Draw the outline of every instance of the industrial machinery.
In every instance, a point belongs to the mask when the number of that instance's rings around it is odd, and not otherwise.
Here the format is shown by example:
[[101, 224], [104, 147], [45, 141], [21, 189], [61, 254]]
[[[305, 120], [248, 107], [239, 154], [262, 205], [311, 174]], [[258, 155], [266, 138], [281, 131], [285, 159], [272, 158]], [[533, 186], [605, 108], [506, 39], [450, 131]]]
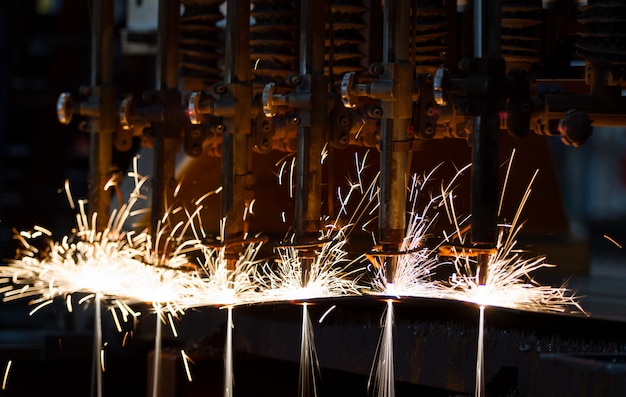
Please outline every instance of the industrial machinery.
[[[154, 87], [126, 96], [117, 91], [113, 75], [114, 54], [113, 1], [94, 1], [93, 70], [91, 84], [78, 95], [61, 94], [57, 107], [58, 119], [65, 124], [80, 116], [91, 136], [89, 211], [107, 214], [112, 200], [104, 186], [111, 177], [111, 149], [130, 150], [132, 140], [141, 138], [153, 153], [151, 228], [156, 230], [165, 210], [176, 198], [176, 155], [180, 150], [193, 159], [211, 158], [212, 169], [206, 170], [221, 187], [219, 212], [213, 219], [226, 219], [221, 240], [232, 267], [245, 240], [252, 234], [265, 231], [274, 247], [295, 247], [303, 262], [302, 283], [307, 285], [308, 269], [320, 244], [321, 219], [335, 210], [329, 186], [344, 179], [342, 165], [332, 169], [322, 160], [326, 152], [341, 153], [370, 150], [380, 174], [377, 244], [363, 249], [384, 268], [386, 279], [392, 280], [406, 230], [407, 173], [421, 155], [440, 162], [448, 159], [432, 148], [432, 142], [461, 146], [471, 160], [471, 193], [465, 197], [471, 218], [470, 242], [459, 251], [475, 257], [477, 279], [486, 282], [488, 257], [496, 247], [501, 180], [502, 140], [528, 139], [527, 134], [561, 138], [565, 145], [583, 146], [595, 126], [625, 126], [626, 44], [626, 4], [610, 0], [472, 0], [325, 0], [159, 0]], [[624, 353], [623, 324], [601, 324], [613, 328], [610, 335], [595, 334], [586, 319], [503, 311], [494, 322], [493, 345], [508, 357], [497, 362], [488, 376], [494, 395], [544, 395], [547, 379], [533, 368], [550, 366], [539, 357], [542, 350], [566, 353]], [[398, 379], [463, 395], [471, 390], [470, 362], [460, 359], [469, 343], [451, 346], [456, 337], [474, 333], [474, 327], [459, 308], [436, 302], [417, 302], [400, 315], [398, 344], [407, 343], [414, 353], [399, 365]], [[259, 194], [259, 173], [272, 174], [266, 165], [289, 153], [295, 156], [293, 213], [281, 232], [269, 224], [256, 224], [251, 209]], [[359, 340], [375, 343], [370, 307], [360, 299], [321, 333], [320, 349], [331, 349], [328, 341], [340, 335], [348, 351]], [[271, 321], [272, 313], [260, 316], [251, 307], [243, 326], [272, 329], [276, 334], [259, 332], [251, 350], [273, 358], [290, 359], [275, 335], [285, 335], [290, 328], [278, 329]], [[332, 368], [366, 374], [369, 368], [346, 351], [335, 360], [326, 351], [319, 354]], [[426, 361], [435, 359], [437, 348], [457, 362], [427, 374]], [[555, 339], [546, 323], [569, 330], [571, 335]], [[541, 325], [534, 329], [517, 316]], [[218, 221], [203, 224], [218, 231]], [[135, 38], [130, 30], [124, 38], [128, 43]], [[197, 187], [207, 191], [216, 186]]]

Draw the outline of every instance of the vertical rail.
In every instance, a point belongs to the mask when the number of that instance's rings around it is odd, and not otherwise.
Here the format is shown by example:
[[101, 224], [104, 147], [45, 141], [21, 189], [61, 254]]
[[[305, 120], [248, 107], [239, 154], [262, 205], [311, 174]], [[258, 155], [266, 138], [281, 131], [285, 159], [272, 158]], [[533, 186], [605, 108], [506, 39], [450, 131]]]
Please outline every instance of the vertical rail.
[[153, 153], [152, 198], [151, 229], [154, 234], [168, 206], [172, 204], [175, 185], [175, 159], [178, 148], [176, 140], [181, 127], [178, 121], [177, 113], [181, 105], [180, 96], [178, 89], [179, 41], [180, 0], [159, 0], [157, 42], [156, 77], [156, 90], [161, 92], [163, 101], [162, 118], [160, 123], [153, 123], [155, 134]]
[[227, 4], [227, 19], [225, 47], [225, 82], [231, 91], [227, 94], [234, 101], [233, 105], [234, 109], [232, 117], [224, 117], [225, 130], [223, 137], [222, 164], [222, 191], [221, 212], [222, 218], [226, 220], [225, 229], [226, 254], [229, 270], [234, 270], [234, 265], [240, 250], [240, 245], [228, 245], [229, 240], [243, 238], [245, 230], [244, 212], [246, 211], [247, 199], [249, 195], [247, 183], [250, 168], [249, 161], [249, 138], [251, 130], [251, 71], [249, 50], [250, 12], [250, 0], [230, 0]]
[[110, 195], [104, 188], [111, 175], [113, 133], [116, 129], [117, 111], [115, 101], [114, 72], [114, 2], [105, 0], [95, 0], [92, 11], [92, 19], [91, 86], [97, 90], [98, 102], [100, 109], [99, 118], [93, 122], [94, 126], [90, 139], [89, 152], [89, 214], [99, 214], [95, 226], [98, 231], [103, 230], [106, 226], [110, 209]]
[[[395, 93], [393, 101], [383, 113], [381, 136], [381, 167], [379, 220], [380, 242], [384, 251], [399, 251], [404, 237], [406, 225], [406, 193], [408, 165], [408, 149], [402, 149], [402, 144], [407, 142], [407, 130], [411, 113], [410, 108], [412, 73], [406, 73], [409, 66], [409, 18], [410, 0], [390, 0], [384, 2], [383, 18], [383, 64], [387, 64], [387, 69], [392, 69], [393, 73], [387, 77], [393, 79]], [[397, 256], [387, 256], [386, 268], [388, 281], [392, 282]], [[386, 69], [385, 74], [391, 72]]]
[[[295, 215], [295, 229], [297, 242], [307, 244], [315, 243], [319, 234], [320, 226], [322, 191], [322, 153], [327, 133], [327, 80], [324, 73], [325, 33], [325, 7], [319, 1], [311, 0], [301, 0], [300, 29], [299, 73], [304, 82], [297, 88], [301, 90], [307, 90], [310, 94], [309, 108], [302, 112], [303, 116], [297, 134], [296, 192]], [[302, 276], [303, 286], [308, 282], [308, 271], [314, 255], [314, 249], [303, 249], [299, 251], [302, 260]]]
[[[486, 0], [474, 0], [474, 56], [481, 65], [479, 72], [487, 84], [487, 91], [480, 99], [478, 115], [473, 118], [471, 204], [472, 219], [471, 242], [479, 246], [490, 248], [495, 246], [497, 235], [497, 217], [499, 192], [498, 179], [500, 119], [499, 112], [503, 104], [497, 90], [497, 79], [504, 76], [503, 62], [501, 58], [500, 37], [500, 5]], [[488, 271], [489, 254], [479, 253], [478, 258], [477, 278], [480, 284], [485, 284]]]

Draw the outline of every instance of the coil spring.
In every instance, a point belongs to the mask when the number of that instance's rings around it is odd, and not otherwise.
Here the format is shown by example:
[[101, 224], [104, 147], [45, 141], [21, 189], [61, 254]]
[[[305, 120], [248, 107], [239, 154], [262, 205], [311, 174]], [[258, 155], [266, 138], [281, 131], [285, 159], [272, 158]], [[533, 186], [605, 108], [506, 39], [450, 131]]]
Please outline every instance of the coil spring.
[[410, 44], [410, 52], [411, 58], [415, 64], [417, 74], [434, 74], [437, 67], [446, 62], [448, 50], [448, 46], [446, 43], [449, 34], [447, 28], [448, 21], [445, 4], [443, 0], [415, 1], [411, 9], [412, 29]]
[[337, 77], [352, 71], [358, 72], [366, 70], [363, 64], [363, 60], [366, 56], [360, 48], [366, 41], [361, 32], [367, 25], [363, 20], [363, 16], [368, 10], [360, 0], [334, 0], [331, 2], [332, 24], [327, 22], [326, 35], [326, 52], [325, 59], [327, 76], [332, 73], [333, 77]]
[[223, 47], [221, 30], [217, 25], [218, 21], [223, 20], [224, 16], [220, 10], [220, 5], [224, 0], [184, 0], [184, 11], [180, 21], [180, 74], [186, 84], [191, 84], [192, 89], [207, 88], [220, 81], [221, 69], [219, 63], [223, 53]]
[[592, 61], [614, 63], [626, 63], [626, 3], [622, 0], [590, 0], [587, 6], [579, 6], [581, 13], [578, 21], [585, 26], [585, 31], [580, 34], [580, 38], [576, 46], [578, 55], [587, 60]]
[[297, 25], [297, 16], [292, 0], [258, 0], [252, 2], [253, 8], [250, 14], [254, 21], [250, 29], [250, 54], [253, 66], [254, 86], [254, 91], [258, 92], [262, 90], [266, 83], [275, 82], [280, 85], [288, 75], [297, 74], [297, 50], [298, 46]]
[[540, 61], [541, 45], [541, 25], [542, 9], [541, 0], [503, 0], [501, 7], [502, 14], [501, 25], [501, 45], [502, 55], [506, 62], [509, 69], [514, 68], [528, 71]]

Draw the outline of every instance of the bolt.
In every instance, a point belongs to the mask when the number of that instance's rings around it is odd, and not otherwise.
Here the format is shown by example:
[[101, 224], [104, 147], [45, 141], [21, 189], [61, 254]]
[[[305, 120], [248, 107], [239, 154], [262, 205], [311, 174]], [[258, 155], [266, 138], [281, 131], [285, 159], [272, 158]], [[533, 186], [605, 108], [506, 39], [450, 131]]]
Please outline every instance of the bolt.
[[291, 125], [296, 125], [296, 126], [300, 124], [301, 122], [301, 120], [299, 116], [295, 115], [293, 116], [292, 116], [288, 119], [288, 123]]
[[383, 65], [378, 63], [370, 65], [369, 69], [370, 73], [374, 74], [375, 75], [381, 75], [383, 74], [385, 69]]
[[225, 84], [219, 83], [217, 84], [215, 84], [213, 88], [214, 92], [219, 95], [223, 94], [227, 92], [227, 87]]
[[587, 113], [583, 111], [577, 111], [572, 109], [565, 113], [564, 117], [559, 122], [558, 129], [561, 134], [562, 139], [565, 143], [570, 144], [576, 147], [585, 143], [588, 138], [592, 135], [592, 122]]
[[348, 126], [349, 122], [348, 117], [344, 116], [340, 116], [337, 121], [337, 125], [345, 127]]
[[145, 137], [150, 138], [154, 138], [156, 134], [153, 128], [147, 127], [148, 128], [144, 128], [142, 132]]
[[377, 106], [370, 108], [367, 112], [369, 117], [378, 118], [382, 117], [383, 113], [383, 111], [381, 107]]
[[435, 131], [434, 127], [433, 126], [431, 123], [427, 123], [425, 126], [424, 133], [426, 136], [431, 137], [434, 135]]
[[295, 86], [299, 85], [301, 82], [301, 76], [299, 75], [290, 75], [286, 78], [286, 82], [288, 85]]

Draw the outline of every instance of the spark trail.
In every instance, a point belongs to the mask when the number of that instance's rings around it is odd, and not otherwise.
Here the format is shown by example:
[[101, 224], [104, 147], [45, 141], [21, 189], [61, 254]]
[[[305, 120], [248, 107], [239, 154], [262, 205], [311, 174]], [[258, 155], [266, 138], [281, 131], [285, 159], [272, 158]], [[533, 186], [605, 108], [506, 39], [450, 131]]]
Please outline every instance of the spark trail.
[[[539, 269], [554, 266], [545, 262], [545, 257], [525, 257], [524, 251], [516, 248], [517, 236], [523, 225], [520, 221], [521, 214], [531, 192], [531, 186], [537, 174], [536, 171], [526, 191], [510, 224], [501, 224], [497, 239], [495, 252], [490, 255], [488, 261], [488, 273], [485, 284], [480, 284], [473, 269], [476, 264], [475, 259], [465, 255], [463, 251], [451, 246], [454, 254], [453, 263], [456, 271], [449, 280], [449, 288], [446, 294], [452, 299], [462, 300], [486, 306], [498, 306], [533, 311], [566, 312], [574, 308], [584, 313], [577, 300], [566, 287], [543, 286], [532, 279], [531, 274]], [[457, 234], [463, 244], [463, 238], [457, 225]]]
[[234, 326], [233, 319], [233, 307], [228, 305], [227, 311], [226, 338], [224, 356], [224, 397], [233, 397], [234, 379], [233, 354], [233, 330]]
[[[111, 212], [107, 226], [102, 232], [95, 229], [97, 214], [88, 219], [84, 201], [78, 201], [79, 210], [76, 216], [76, 228], [72, 234], [64, 236], [60, 241], [53, 242], [51, 233], [40, 227], [35, 227], [34, 232], [20, 232], [15, 235], [23, 247], [17, 259], [0, 268], [0, 277], [11, 284], [2, 289], [5, 301], [22, 298], [30, 298], [35, 307], [30, 314], [51, 303], [57, 297], [66, 297], [68, 311], [72, 311], [70, 295], [78, 293], [85, 295], [78, 303], [95, 301], [94, 355], [93, 360], [98, 397], [102, 395], [102, 374], [104, 367], [102, 352], [101, 305], [106, 302], [110, 305], [115, 322], [121, 332], [116, 311], [120, 310], [124, 320], [140, 315], [129, 306], [137, 303], [152, 302], [159, 315], [162, 311], [174, 316], [184, 313], [180, 305], [194, 290], [199, 278], [192, 273], [180, 271], [178, 267], [188, 262], [186, 255], [197, 247], [197, 240], [182, 240], [183, 233], [188, 228], [193, 228], [199, 209], [190, 216], [187, 222], [181, 222], [173, 228], [181, 234], [168, 233], [165, 227], [159, 231], [154, 239], [145, 231], [139, 232], [123, 230], [124, 225], [136, 215], [144, 213], [145, 209], [134, 209], [138, 202], [144, 199], [141, 189], [147, 179], [134, 173], [129, 173], [135, 180], [135, 187], [127, 203]], [[34, 240], [44, 235], [48, 241], [43, 249], [38, 248]], [[167, 252], [152, 247], [158, 247], [161, 240]], [[67, 193], [71, 206], [75, 207], [68, 188]]]
[[[440, 298], [445, 297], [446, 289], [441, 283], [432, 279], [439, 264], [436, 257], [437, 247], [430, 247], [425, 244], [425, 240], [438, 218], [442, 202], [452, 194], [452, 187], [465, 168], [458, 172], [451, 182], [446, 187], [442, 186], [440, 195], [429, 194], [425, 205], [420, 210], [418, 203], [428, 182], [432, 179], [435, 169], [421, 177], [417, 175], [412, 176], [408, 197], [409, 209], [406, 232], [400, 250], [392, 280], [386, 277], [385, 261], [382, 255], [378, 257], [374, 251], [369, 257], [370, 261], [375, 266], [375, 277], [372, 284], [372, 293], [379, 295], [401, 297], [417, 297]], [[393, 397], [395, 393], [395, 377], [393, 351], [393, 300], [389, 298], [382, 320], [382, 331], [377, 348], [370, 376], [370, 383], [377, 397]]]
[[375, 363], [372, 367], [368, 388], [373, 387], [376, 396], [381, 397], [395, 397], [395, 391], [394, 356], [393, 351], [394, 347], [393, 340], [393, 328], [394, 316], [393, 301], [390, 299], [386, 301], [386, 308], [381, 321], [382, 331], [376, 351]]
[[313, 328], [308, 309], [308, 303], [304, 302], [302, 306], [301, 344], [299, 375], [299, 393], [300, 397], [308, 397], [312, 390], [313, 396], [317, 395], [316, 375], [319, 375], [319, 367], [315, 345]]
[[480, 305], [479, 310], [479, 326], [478, 330], [477, 353], [476, 368], [475, 391], [474, 397], [485, 397], [485, 385], [484, 362], [484, 339], [485, 317], [485, 306]]
[[[480, 283], [477, 275], [475, 259], [469, 256], [462, 246], [465, 242], [461, 227], [468, 219], [458, 221], [454, 212], [452, 197], [446, 203], [449, 217], [455, 220], [456, 230], [453, 236], [460, 241], [462, 247], [451, 246], [454, 267], [456, 271], [449, 280], [448, 292], [445, 294], [450, 298], [479, 304], [479, 322], [477, 348], [475, 395], [481, 397], [485, 396], [484, 365], [484, 342], [485, 306], [498, 306], [531, 311], [565, 312], [574, 308], [584, 313], [577, 300], [565, 287], [542, 286], [531, 278], [531, 273], [541, 268], [552, 266], [544, 262], [546, 257], [525, 257], [522, 250], [516, 249], [517, 236], [522, 226], [520, 218], [523, 209], [531, 193], [531, 187], [538, 172], [536, 170], [521, 200], [511, 224], [501, 224], [496, 243], [495, 252], [489, 253], [486, 281]], [[500, 214], [513, 159], [514, 152], [509, 161], [499, 206], [498, 215]]]
[[418, 200], [424, 195], [423, 191], [437, 169], [437, 168], [422, 177], [412, 175], [408, 196], [409, 208], [406, 232], [400, 249], [393, 280], [388, 280], [385, 275], [384, 260], [376, 256], [375, 252], [371, 254], [370, 258], [376, 270], [376, 276], [373, 281], [372, 289], [375, 294], [392, 296], [429, 297], [441, 298], [445, 296], [446, 291], [441, 284], [432, 280], [437, 268], [440, 264], [436, 257], [437, 247], [430, 247], [425, 244], [425, 240], [439, 217], [439, 213], [442, 201], [451, 194], [451, 186], [464, 170], [459, 171], [453, 180], [446, 188], [442, 187], [441, 195], [429, 195], [426, 203], [422, 209], [418, 208]]

